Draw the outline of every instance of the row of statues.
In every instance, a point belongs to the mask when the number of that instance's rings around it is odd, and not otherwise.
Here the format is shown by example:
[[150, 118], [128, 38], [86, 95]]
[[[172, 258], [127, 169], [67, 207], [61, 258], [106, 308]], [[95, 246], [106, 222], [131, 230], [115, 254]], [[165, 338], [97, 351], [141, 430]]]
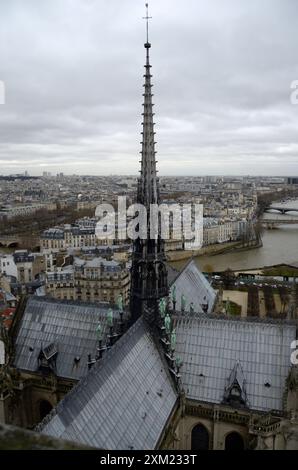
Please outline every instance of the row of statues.
[[[167, 300], [166, 298], [162, 298], [159, 302], [159, 310], [162, 318], [164, 318], [167, 305]], [[170, 300], [172, 303], [175, 310], [176, 300], [176, 288], [174, 285], [173, 287], [170, 291]], [[185, 313], [187, 306], [187, 300], [184, 294], [182, 294], [181, 297], [181, 311]], [[191, 302], [189, 306], [189, 312], [191, 315], [195, 313], [195, 307], [193, 302]], [[206, 310], [205, 305], [205, 304], [203, 305], [202, 306], [204, 312]], [[206, 303], [207, 308], [208, 310], [208, 306]]]
[[[172, 349], [175, 349], [176, 341], [176, 333], [174, 329], [171, 333], [171, 319], [168, 312], [166, 313], [167, 310], [168, 300], [165, 296], [159, 300], [159, 310], [162, 321], [163, 320], [166, 333], [169, 335], [171, 334], [171, 345]], [[112, 329], [114, 322], [114, 316], [113, 311], [110, 307], [107, 313], [107, 326]], [[117, 298], [117, 308], [122, 314], [124, 310], [123, 297], [121, 293]], [[173, 286], [170, 291], [170, 300], [174, 306], [176, 303], [176, 288], [177, 287]], [[100, 342], [103, 338], [103, 330], [101, 324], [99, 323], [96, 329], [97, 338]], [[186, 311], [186, 298], [183, 293], [181, 296], [181, 311]], [[191, 302], [189, 306], [189, 310], [190, 314], [194, 314], [195, 310], [193, 302]]]
[[[170, 349], [173, 355], [176, 348], [176, 343], [177, 339], [176, 328], [173, 329], [172, 320], [167, 310], [168, 298], [161, 298], [159, 302], [159, 309], [161, 318], [163, 321], [166, 334], [170, 341]], [[178, 356], [174, 359], [174, 363], [176, 368], [177, 380], [179, 380], [179, 370], [182, 365], [182, 359]], [[170, 298], [174, 304], [176, 301], [176, 290], [175, 285], [170, 293]], [[185, 303], [186, 301], [183, 295]]]
[[[172, 320], [167, 309], [168, 299], [164, 297], [159, 300], [159, 310], [161, 318], [164, 324], [165, 331], [170, 341], [170, 347], [171, 351], [174, 351], [176, 347], [176, 341], [177, 337], [175, 328], [172, 329]], [[114, 313], [112, 309], [113, 308], [109, 308], [107, 314], [107, 325], [109, 328], [113, 328], [114, 322]], [[97, 339], [100, 343], [103, 339], [104, 333], [102, 325], [99, 323], [96, 328]], [[117, 297], [117, 308], [120, 314], [124, 312], [123, 299], [121, 294]], [[176, 290], [175, 285], [171, 290], [170, 294], [170, 298], [173, 303], [177, 302], [176, 301]], [[181, 297], [181, 305], [182, 311], [186, 306], [186, 299], [183, 294]], [[176, 358], [176, 366], [179, 368], [181, 364], [180, 358]], [[194, 311], [193, 305], [191, 302], [190, 307], [190, 311]]]
[[[114, 314], [112, 308], [109, 308], [107, 314], [107, 327], [112, 328], [114, 324]], [[117, 308], [120, 313], [123, 313], [124, 309], [123, 301], [123, 297], [121, 293], [117, 298]], [[103, 329], [101, 324], [99, 323], [96, 328], [96, 332], [97, 338], [98, 341], [102, 341], [103, 337]]]

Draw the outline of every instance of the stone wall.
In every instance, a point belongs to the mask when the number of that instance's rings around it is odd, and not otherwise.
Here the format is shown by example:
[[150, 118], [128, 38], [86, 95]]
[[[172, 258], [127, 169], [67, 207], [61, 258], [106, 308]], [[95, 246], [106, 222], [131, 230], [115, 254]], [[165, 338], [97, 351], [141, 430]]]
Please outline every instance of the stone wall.
[[83, 450], [92, 449], [91, 447], [85, 446], [62, 440], [56, 439], [43, 435], [12, 426], [0, 424], [0, 451], [3, 450]]

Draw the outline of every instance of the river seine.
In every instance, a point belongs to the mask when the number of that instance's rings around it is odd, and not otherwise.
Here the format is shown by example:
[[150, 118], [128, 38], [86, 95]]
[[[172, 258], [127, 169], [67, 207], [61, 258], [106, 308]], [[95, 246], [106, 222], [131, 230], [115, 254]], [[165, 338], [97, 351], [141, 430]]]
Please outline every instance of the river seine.
[[[282, 215], [273, 211], [272, 212], [263, 214], [265, 219], [297, 219], [297, 225], [283, 225], [279, 226], [275, 229], [271, 230], [264, 229], [262, 236], [263, 247], [246, 251], [232, 252], [220, 255], [195, 257], [195, 260], [201, 270], [210, 270], [211, 266], [213, 271], [222, 271], [228, 268], [235, 270], [248, 269], [274, 265], [283, 263], [290, 264], [294, 264], [298, 266], [298, 213], [290, 212]], [[298, 210], [298, 200], [292, 200], [284, 202], [276, 202], [272, 206], [295, 208]], [[185, 265], [186, 260], [172, 263], [174, 267], [180, 268]]]

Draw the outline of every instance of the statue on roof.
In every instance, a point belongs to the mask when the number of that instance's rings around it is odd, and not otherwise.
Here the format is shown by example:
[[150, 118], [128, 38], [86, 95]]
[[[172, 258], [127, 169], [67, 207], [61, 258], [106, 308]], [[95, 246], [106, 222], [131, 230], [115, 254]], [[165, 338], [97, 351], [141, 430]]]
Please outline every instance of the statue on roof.
[[171, 319], [168, 313], [167, 313], [164, 320], [164, 323], [167, 335], [168, 334], [170, 334], [171, 328]]
[[172, 333], [171, 334], [171, 349], [174, 350], [175, 350], [176, 344], [176, 329], [173, 329]]
[[166, 302], [165, 298], [161, 298], [159, 302], [159, 309], [161, 317], [162, 318], [166, 317], [165, 316], [166, 308]]
[[182, 365], [182, 359], [178, 356], [177, 356], [175, 361], [177, 368], [180, 368]]
[[120, 293], [117, 298], [117, 306], [119, 311], [122, 312], [123, 312], [123, 297], [121, 293]]
[[98, 341], [102, 341], [103, 332], [101, 324], [99, 323], [97, 327], [96, 328], [96, 333]]
[[107, 323], [109, 327], [113, 327], [113, 311], [111, 308], [108, 310], [107, 317]]

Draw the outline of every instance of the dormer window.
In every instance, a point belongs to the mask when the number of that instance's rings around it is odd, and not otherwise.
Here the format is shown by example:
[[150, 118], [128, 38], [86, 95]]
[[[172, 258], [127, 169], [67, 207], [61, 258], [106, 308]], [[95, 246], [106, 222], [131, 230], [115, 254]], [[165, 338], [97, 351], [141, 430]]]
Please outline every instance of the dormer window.
[[241, 365], [239, 361], [237, 361], [228, 379], [224, 394], [223, 403], [225, 403], [235, 407], [242, 407], [247, 406], [247, 400], [245, 382], [243, 371]]
[[38, 359], [38, 366], [39, 370], [45, 373], [56, 372], [56, 363], [58, 352], [57, 345], [53, 342], [44, 347], [42, 347], [39, 354]]

